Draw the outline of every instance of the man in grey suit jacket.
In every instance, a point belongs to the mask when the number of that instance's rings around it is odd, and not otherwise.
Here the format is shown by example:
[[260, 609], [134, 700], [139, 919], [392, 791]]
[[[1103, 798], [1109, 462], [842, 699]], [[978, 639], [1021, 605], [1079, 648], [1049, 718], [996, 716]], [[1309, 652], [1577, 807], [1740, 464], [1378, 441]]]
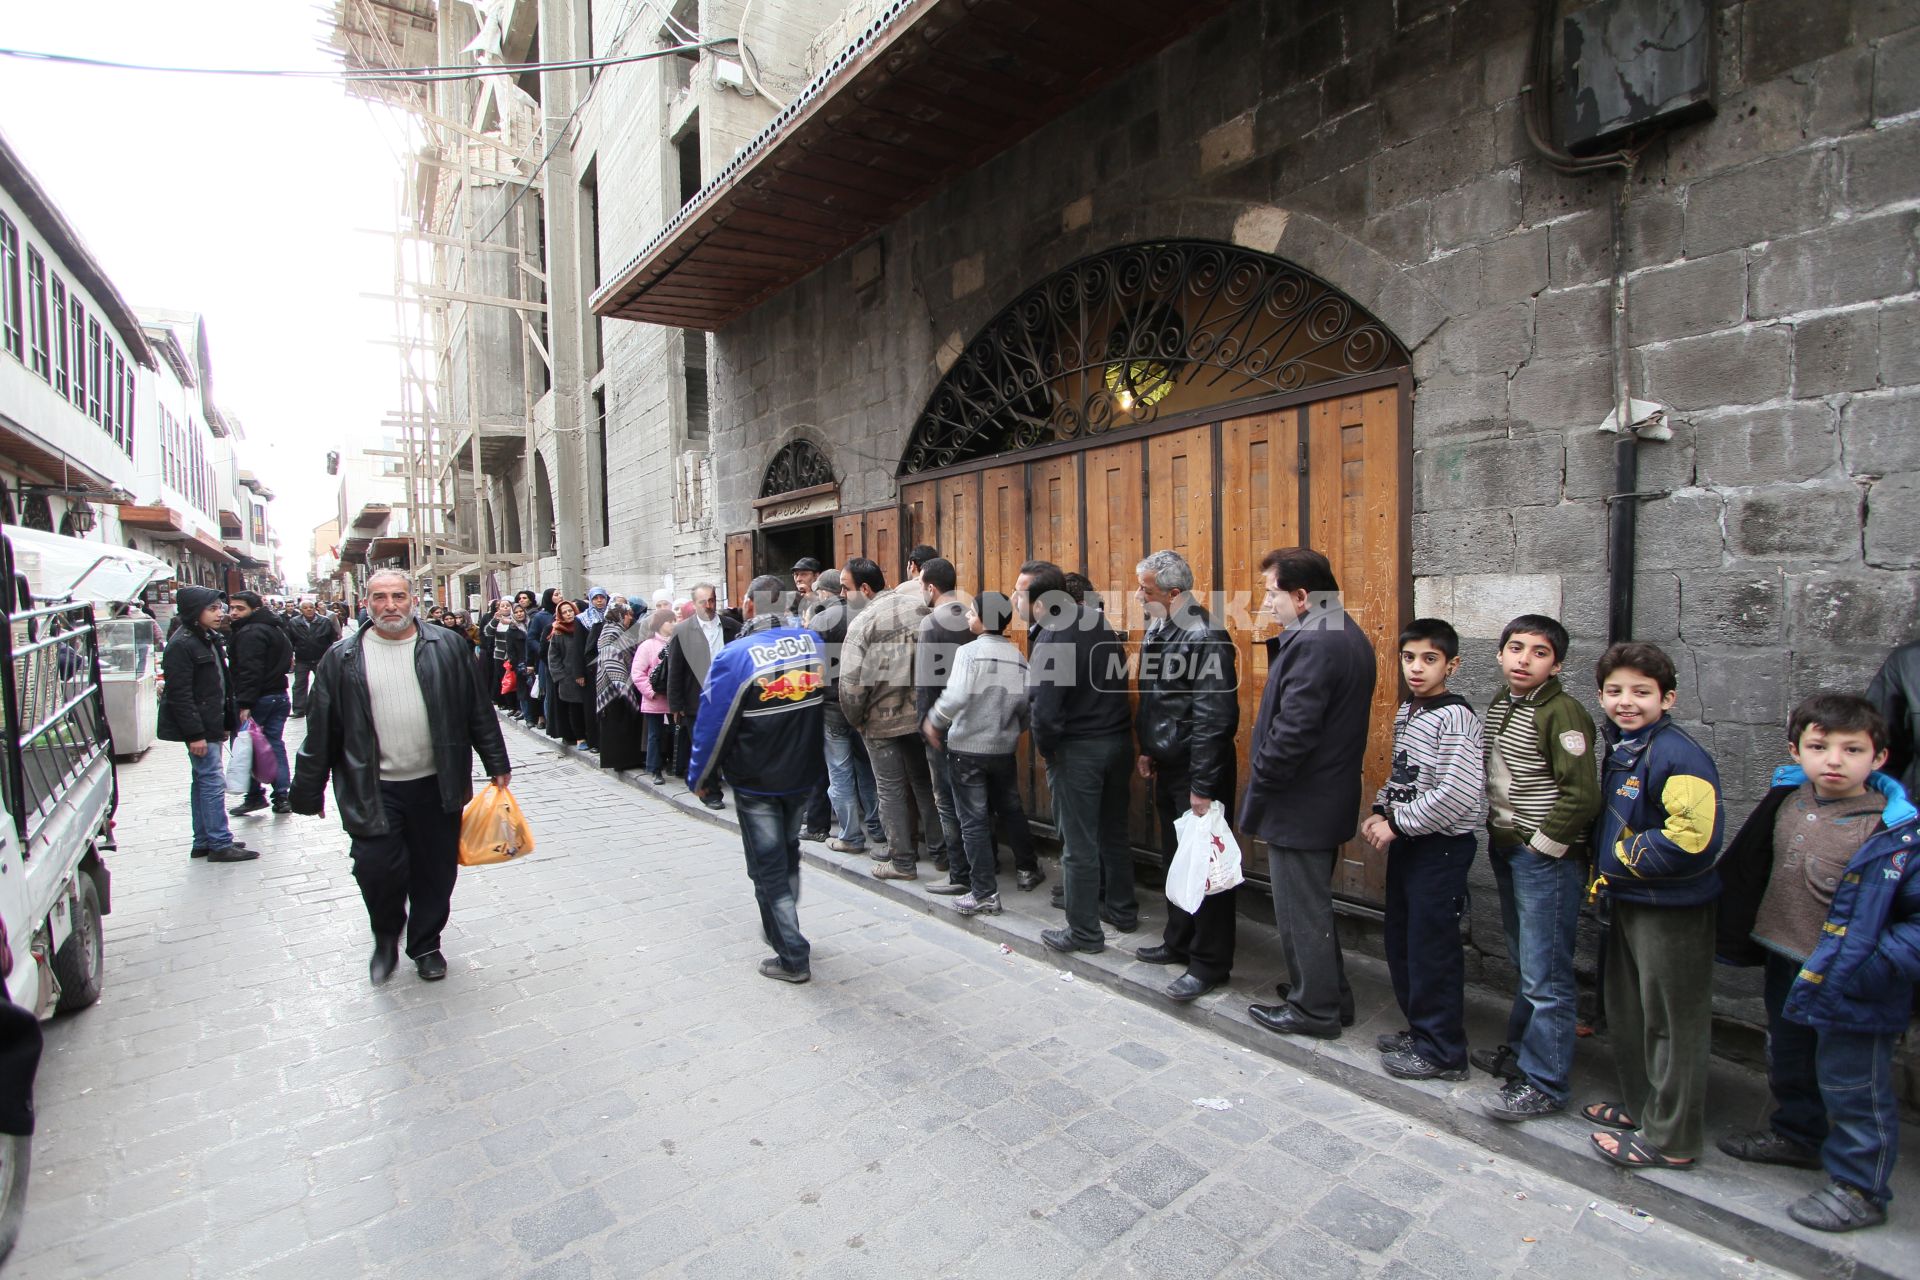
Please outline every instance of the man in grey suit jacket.
[[1326, 556], [1305, 547], [1271, 551], [1260, 565], [1266, 581], [1266, 609], [1284, 630], [1272, 643], [1269, 668], [1251, 743], [1249, 783], [1240, 814], [1240, 829], [1267, 841], [1274, 909], [1291, 980], [1279, 1005], [1251, 1005], [1250, 1017], [1275, 1032], [1337, 1038], [1352, 1018], [1353, 1000], [1335, 927], [1330, 884], [1340, 846], [1356, 834], [1361, 809], [1362, 769], [1377, 668], [1372, 644], [1339, 602], [1337, 583]]

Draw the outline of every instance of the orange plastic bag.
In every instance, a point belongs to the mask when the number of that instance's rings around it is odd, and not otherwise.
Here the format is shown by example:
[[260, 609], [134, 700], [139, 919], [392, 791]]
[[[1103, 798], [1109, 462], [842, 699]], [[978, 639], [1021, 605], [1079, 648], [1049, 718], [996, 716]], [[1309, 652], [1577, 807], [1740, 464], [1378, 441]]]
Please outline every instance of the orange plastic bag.
[[477, 866], [509, 862], [529, 853], [534, 849], [535, 841], [521, 808], [508, 790], [490, 783], [468, 803], [463, 812], [458, 857], [461, 866]]

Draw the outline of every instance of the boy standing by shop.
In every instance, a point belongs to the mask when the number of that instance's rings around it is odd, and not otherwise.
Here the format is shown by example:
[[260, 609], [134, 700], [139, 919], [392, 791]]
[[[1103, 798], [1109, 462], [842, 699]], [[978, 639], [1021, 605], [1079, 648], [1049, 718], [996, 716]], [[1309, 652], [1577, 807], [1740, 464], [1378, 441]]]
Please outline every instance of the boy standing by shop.
[[1392, 770], [1359, 834], [1387, 856], [1385, 944], [1392, 986], [1409, 1029], [1378, 1038], [1385, 1070], [1400, 1078], [1461, 1080], [1468, 1075], [1468, 1051], [1464, 1023], [1464, 963], [1459, 928], [1478, 829], [1487, 817], [1482, 724], [1467, 700], [1448, 691], [1447, 683], [1459, 666], [1459, 637], [1454, 627], [1441, 619], [1416, 619], [1399, 636], [1401, 674], [1409, 695], [1395, 717]]
[[1564, 1110], [1576, 1035], [1575, 945], [1580, 904], [1585, 891], [1588, 834], [1600, 807], [1594, 756], [1595, 729], [1588, 712], [1557, 680], [1571, 642], [1562, 623], [1542, 615], [1521, 615], [1504, 628], [1499, 658], [1507, 686], [1492, 702], [1485, 723], [1491, 855], [1510, 958], [1518, 969], [1518, 986], [1509, 1019], [1506, 1042], [1490, 1055], [1473, 1054], [1473, 1062], [1508, 1082], [1484, 1107], [1497, 1120], [1522, 1121]]
[[1602, 810], [1596, 834], [1596, 890], [1609, 898], [1612, 929], [1605, 962], [1605, 1006], [1620, 1086], [1619, 1102], [1597, 1102], [1582, 1109], [1586, 1119], [1621, 1132], [1593, 1133], [1590, 1140], [1604, 1158], [1628, 1168], [1685, 1168], [1695, 1163], [1702, 1146], [1711, 1034], [1712, 966], [1722, 820], [1715, 763], [1668, 715], [1676, 699], [1676, 672], [1670, 657], [1651, 643], [1630, 642], [1611, 645], [1595, 667], [1601, 706], [1620, 736], [1603, 763]]
[[1850, 695], [1819, 694], [1799, 704], [1788, 725], [1794, 765], [1776, 770], [1772, 789], [1734, 839], [1723, 866], [1719, 954], [1730, 961], [1765, 964], [1764, 996], [1769, 1018], [1769, 1082], [1777, 1108], [1767, 1129], [1719, 1140], [1720, 1149], [1740, 1160], [1826, 1170], [1830, 1184], [1788, 1207], [1795, 1221], [1822, 1231], [1847, 1231], [1884, 1223], [1897, 1150], [1898, 1110], [1891, 1079], [1894, 1044], [1907, 1027], [1920, 963], [1920, 876], [1912, 856], [1920, 837], [1920, 818], [1900, 784], [1879, 770], [1887, 758], [1888, 727], [1870, 701]]

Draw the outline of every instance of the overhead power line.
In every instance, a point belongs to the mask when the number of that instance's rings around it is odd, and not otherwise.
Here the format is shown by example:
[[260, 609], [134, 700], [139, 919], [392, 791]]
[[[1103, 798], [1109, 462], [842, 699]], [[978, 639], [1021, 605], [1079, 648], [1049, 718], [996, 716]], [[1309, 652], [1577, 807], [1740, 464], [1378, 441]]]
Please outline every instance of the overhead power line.
[[671, 46], [632, 54], [551, 62], [398, 68], [388, 70], [343, 68], [338, 70], [196, 67], [134, 63], [65, 54], [0, 47], [0, 57], [51, 64], [113, 70], [190, 75], [332, 80], [353, 83], [382, 82], [431, 83], [482, 78], [497, 75], [517, 76], [532, 72], [593, 69], [648, 61], [738, 42], [731, 37]]

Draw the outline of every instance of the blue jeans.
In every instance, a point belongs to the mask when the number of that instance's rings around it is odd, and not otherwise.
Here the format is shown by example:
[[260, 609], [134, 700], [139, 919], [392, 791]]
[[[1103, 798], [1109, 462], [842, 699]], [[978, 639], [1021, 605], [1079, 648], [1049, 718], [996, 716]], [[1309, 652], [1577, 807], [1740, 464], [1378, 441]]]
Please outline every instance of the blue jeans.
[[797, 915], [801, 862], [799, 834], [809, 795], [805, 792], [775, 796], [751, 795], [735, 790], [734, 803], [742, 835], [748, 872], [753, 884], [765, 936], [774, 949], [783, 968], [792, 973], [808, 973], [810, 966], [810, 944], [800, 932]]
[[949, 879], [952, 884], [968, 884], [967, 859], [964, 853], [964, 835], [957, 812], [948, 754], [945, 747], [925, 746], [935, 805], [949, 859]]
[[[290, 700], [287, 694], [270, 694], [257, 699], [250, 708], [250, 715], [271, 744], [276, 764], [276, 774], [271, 783], [272, 797], [277, 800], [287, 798], [290, 785], [290, 773], [284, 740], [284, 728], [290, 712]], [[267, 790], [256, 776], [248, 797], [262, 796]]]
[[220, 849], [233, 843], [226, 813], [222, 742], [209, 738], [204, 755], [194, 756], [190, 753], [191, 779], [190, 803], [194, 848]]
[[870, 842], [878, 847], [886, 845], [886, 833], [879, 816], [875, 778], [865, 744], [831, 704], [824, 718], [829, 801], [839, 838], [847, 843], [863, 847]]
[[1491, 859], [1501, 904], [1503, 926], [1510, 958], [1518, 970], [1518, 984], [1507, 1027], [1507, 1043], [1517, 1051], [1519, 1071], [1538, 1089], [1557, 1102], [1565, 1104], [1576, 1037], [1577, 994], [1574, 959], [1580, 902], [1585, 892], [1585, 868], [1580, 858], [1551, 858], [1524, 846], [1494, 848]]
[[1768, 1079], [1777, 1107], [1770, 1123], [1775, 1132], [1819, 1153], [1829, 1177], [1862, 1191], [1883, 1207], [1891, 1199], [1890, 1178], [1897, 1154], [1898, 1117], [1892, 1082], [1893, 1035], [1812, 1028], [1783, 1017], [1782, 1011], [1801, 964], [1772, 952], [1766, 957], [1764, 997], [1769, 1020]]
[[643, 713], [646, 730], [645, 772], [654, 775], [660, 774], [663, 760], [667, 752], [667, 716], [663, 713]]

